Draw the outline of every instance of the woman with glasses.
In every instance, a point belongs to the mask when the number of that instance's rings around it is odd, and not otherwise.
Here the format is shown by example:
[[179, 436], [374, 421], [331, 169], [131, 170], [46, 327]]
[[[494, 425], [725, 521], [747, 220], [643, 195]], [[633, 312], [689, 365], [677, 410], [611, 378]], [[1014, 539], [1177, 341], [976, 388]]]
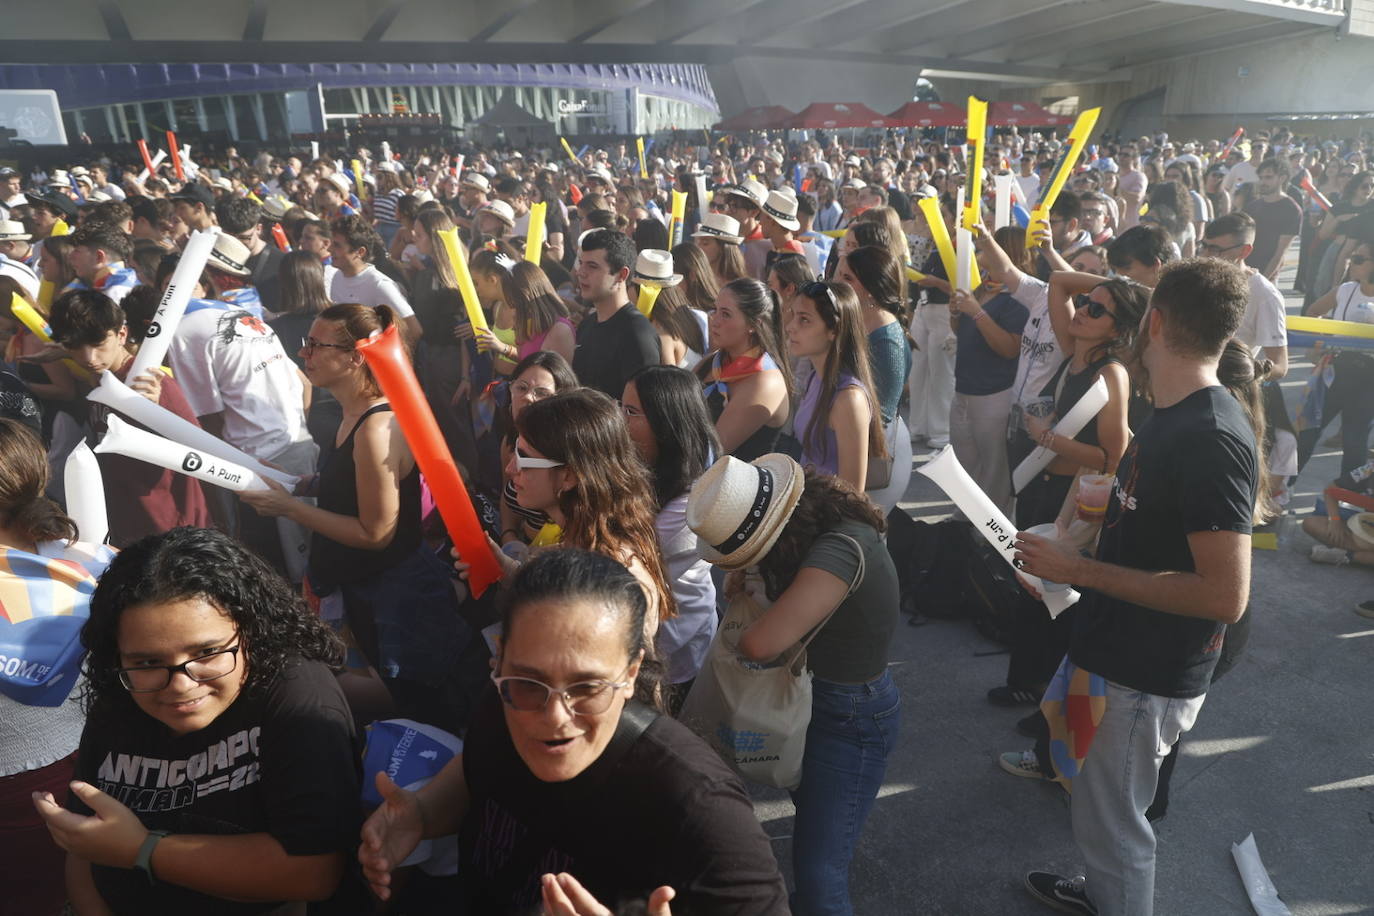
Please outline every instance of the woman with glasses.
[[514, 542], [528, 543], [536, 537], [542, 527], [550, 522], [548, 514], [540, 510], [527, 508], [519, 503], [513, 480], [507, 471], [514, 454], [517, 435], [517, 421], [526, 408], [540, 400], [577, 388], [579, 383], [568, 362], [559, 354], [549, 351], [539, 351], [526, 356], [515, 368], [508, 386], [510, 419], [501, 445], [502, 495], [500, 509], [502, 530], [500, 540], [503, 545]]
[[77, 913], [196, 913], [241, 914], [304, 912], [304, 902], [332, 899], [344, 908], [362, 906], [343, 881], [359, 818], [358, 746], [352, 718], [334, 673], [342, 663], [343, 647], [332, 633], [261, 559], [227, 536], [209, 529], [179, 528], [138, 541], [112, 561], [90, 599], [90, 617], [83, 629], [88, 714], [69, 796], [44, 793], [34, 801], [57, 844], [67, 851], [68, 894]]
[[316, 502], [299, 499], [274, 482], [269, 490], [240, 494], [260, 515], [287, 517], [312, 531], [307, 585], [325, 617], [345, 623], [364, 659], [380, 676], [400, 714], [459, 733], [461, 700], [452, 695], [453, 661], [467, 642], [469, 631], [458, 615], [448, 566], [422, 544], [420, 473], [387, 401], [355, 344], [393, 325], [391, 309], [339, 303], [320, 313], [301, 349], [311, 383], [328, 389], [342, 406], [342, 420], [320, 463], [319, 474], [300, 490]]
[[45, 683], [17, 671], [0, 669], [0, 857], [15, 880], [7, 881], [1, 912], [27, 916], [58, 916], [68, 898], [64, 886], [64, 853], [52, 843], [32, 807], [32, 793], [66, 794], [74, 772], [75, 755], [85, 719], [78, 679], [82, 652], [76, 638], [87, 612], [90, 594], [113, 554], [96, 543], [77, 543], [78, 536], [99, 540], [101, 532], [78, 532], [75, 523], [43, 495], [49, 480], [48, 458], [34, 428], [12, 419], [0, 419], [0, 588], [0, 605], [16, 626], [0, 622], [0, 654], [38, 661], [37, 652], [24, 651], [26, 645], [51, 649], [42, 662], [52, 669]]
[[759, 916], [788, 913], [786, 894], [773, 854], [739, 780], [706, 744], [681, 724], [655, 711], [652, 666], [646, 664], [645, 620], [650, 612], [638, 578], [605, 554], [576, 548], [542, 552], [512, 577], [504, 597], [501, 645], [488, 690], [466, 737], [465, 752], [416, 793], [400, 789], [382, 772], [374, 776], [385, 803], [364, 824], [359, 858], [369, 883], [384, 901], [392, 895], [391, 874], [423, 837], [459, 833], [461, 911], [476, 913], [600, 913], [649, 901], [648, 912], [731, 913]]
[[[1019, 531], [1057, 520], [1078, 474], [1113, 474], [1131, 438], [1129, 419], [1133, 388], [1126, 364], [1148, 303], [1148, 289], [1120, 277], [1106, 280], [1090, 275], [1060, 272], [1052, 274], [1048, 294], [1049, 320], [1066, 358], [1038, 392], [1046, 410], [1027, 412], [1026, 423], [1030, 441], [1053, 452], [1054, 460], [1016, 495], [1015, 522]], [[1073, 609], [1051, 621], [1040, 601], [1023, 592], [1019, 598], [1006, 684], [989, 690], [988, 701], [1000, 706], [1037, 705], [1067, 648]], [[1075, 437], [1054, 434], [1053, 425], [1072, 409], [1099, 378], [1106, 380], [1108, 403]], [[1013, 754], [1002, 766], [1030, 767], [1029, 774], [1038, 772], [1034, 758]], [[1040, 725], [1038, 712], [1030, 720]]]

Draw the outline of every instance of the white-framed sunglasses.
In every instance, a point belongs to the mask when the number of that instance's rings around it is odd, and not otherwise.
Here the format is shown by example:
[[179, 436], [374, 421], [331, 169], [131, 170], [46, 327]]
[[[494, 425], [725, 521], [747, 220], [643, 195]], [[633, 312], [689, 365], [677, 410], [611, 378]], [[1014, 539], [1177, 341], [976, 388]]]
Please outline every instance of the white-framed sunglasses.
[[517, 445], [515, 449], [516, 466], [519, 470], [534, 469], [550, 469], [564, 466], [565, 462], [544, 458], [531, 457], [524, 454]]

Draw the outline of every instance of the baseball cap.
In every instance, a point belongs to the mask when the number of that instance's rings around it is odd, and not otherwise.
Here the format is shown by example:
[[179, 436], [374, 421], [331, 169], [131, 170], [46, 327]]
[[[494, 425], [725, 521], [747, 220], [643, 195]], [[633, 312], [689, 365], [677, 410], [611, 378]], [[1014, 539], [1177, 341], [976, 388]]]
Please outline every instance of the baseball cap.
[[210, 189], [201, 183], [192, 181], [187, 183], [179, 190], [169, 195], [168, 199], [172, 201], [181, 200], [194, 203], [200, 203], [208, 209], [212, 209], [215, 205], [216, 201]]

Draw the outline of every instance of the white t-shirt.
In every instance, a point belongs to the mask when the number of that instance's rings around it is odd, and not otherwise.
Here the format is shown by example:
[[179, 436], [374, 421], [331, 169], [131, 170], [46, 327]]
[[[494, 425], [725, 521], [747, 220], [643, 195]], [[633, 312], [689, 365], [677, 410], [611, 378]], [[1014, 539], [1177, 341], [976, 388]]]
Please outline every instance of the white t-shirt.
[[1341, 285], [1337, 290], [1336, 305], [1331, 315], [1332, 319], [1374, 324], [1374, 301], [1362, 294], [1358, 281], [1349, 281]]
[[1250, 274], [1250, 295], [1242, 321], [1234, 336], [1241, 342], [1251, 348], [1253, 356], [1260, 356], [1264, 347], [1287, 347], [1287, 338], [1284, 300], [1277, 288], [1261, 272], [1251, 269]]
[[1233, 192], [1238, 185], [1254, 182], [1258, 180], [1257, 168], [1248, 161], [1244, 161], [1231, 168], [1223, 181], [1223, 188], [1229, 192]]
[[1015, 176], [1021, 190], [1023, 200], [1027, 202], [1026, 206], [1028, 211], [1037, 199], [1040, 183], [1039, 175], [1033, 174], [1029, 176]]
[[355, 303], [370, 307], [389, 305], [398, 318], [408, 318], [414, 315], [413, 309], [396, 283], [373, 266], [368, 265], [354, 277], [346, 277], [340, 269], [333, 277], [328, 288], [332, 303]]
[[306, 430], [300, 377], [273, 330], [250, 313], [238, 308], [204, 308], [186, 315], [179, 324], [168, 351], [168, 360], [192, 410], [198, 417], [223, 412], [223, 439], [259, 459], [269, 459], [295, 443], [310, 438]]
[[1016, 375], [1012, 385], [1013, 407], [1010, 420], [1011, 429], [1022, 428], [1023, 407], [1039, 398], [1043, 389], [1063, 361], [1065, 356], [1052, 327], [1048, 312], [1048, 283], [1028, 275], [1023, 275], [1012, 297], [1027, 307], [1029, 314], [1021, 334], [1020, 352]]

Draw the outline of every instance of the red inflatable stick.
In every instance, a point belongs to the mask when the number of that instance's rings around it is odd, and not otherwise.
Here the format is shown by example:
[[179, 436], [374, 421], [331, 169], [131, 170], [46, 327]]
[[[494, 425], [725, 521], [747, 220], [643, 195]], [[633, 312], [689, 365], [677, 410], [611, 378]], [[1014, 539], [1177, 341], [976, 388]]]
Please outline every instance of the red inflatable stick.
[[155, 175], [155, 170], [151, 156], [145, 140], [139, 138], [137, 145], [146, 169], [150, 176]]
[[1316, 203], [1324, 210], [1330, 211], [1332, 207], [1331, 203], [1314, 185], [1311, 180], [1310, 175], [1304, 175], [1300, 185]]
[[1367, 496], [1335, 486], [1331, 486], [1326, 489], [1325, 493], [1341, 502], [1357, 507], [1364, 511], [1374, 512], [1374, 500]]
[[181, 182], [185, 182], [185, 174], [182, 163], [182, 157], [180, 149], [177, 144], [175, 133], [169, 129], [166, 133], [168, 147], [168, 151], [172, 159], [177, 180]]
[[271, 234], [278, 248], [284, 252], [289, 252], [292, 250], [284, 229], [281, 223], [274, 222], [272, 225]]
[[379, 335], [358, 342], [357, 346], [390, 403], [402, 431], [429, 486], [446, 527], [462, 559], [469, 564], [468, 584], [473, 596], [481, 596], [487, 587], [501, 578], [501, 571], [458, 470], [447, 447], [401, 343], [397, 326], [392, 325]]

